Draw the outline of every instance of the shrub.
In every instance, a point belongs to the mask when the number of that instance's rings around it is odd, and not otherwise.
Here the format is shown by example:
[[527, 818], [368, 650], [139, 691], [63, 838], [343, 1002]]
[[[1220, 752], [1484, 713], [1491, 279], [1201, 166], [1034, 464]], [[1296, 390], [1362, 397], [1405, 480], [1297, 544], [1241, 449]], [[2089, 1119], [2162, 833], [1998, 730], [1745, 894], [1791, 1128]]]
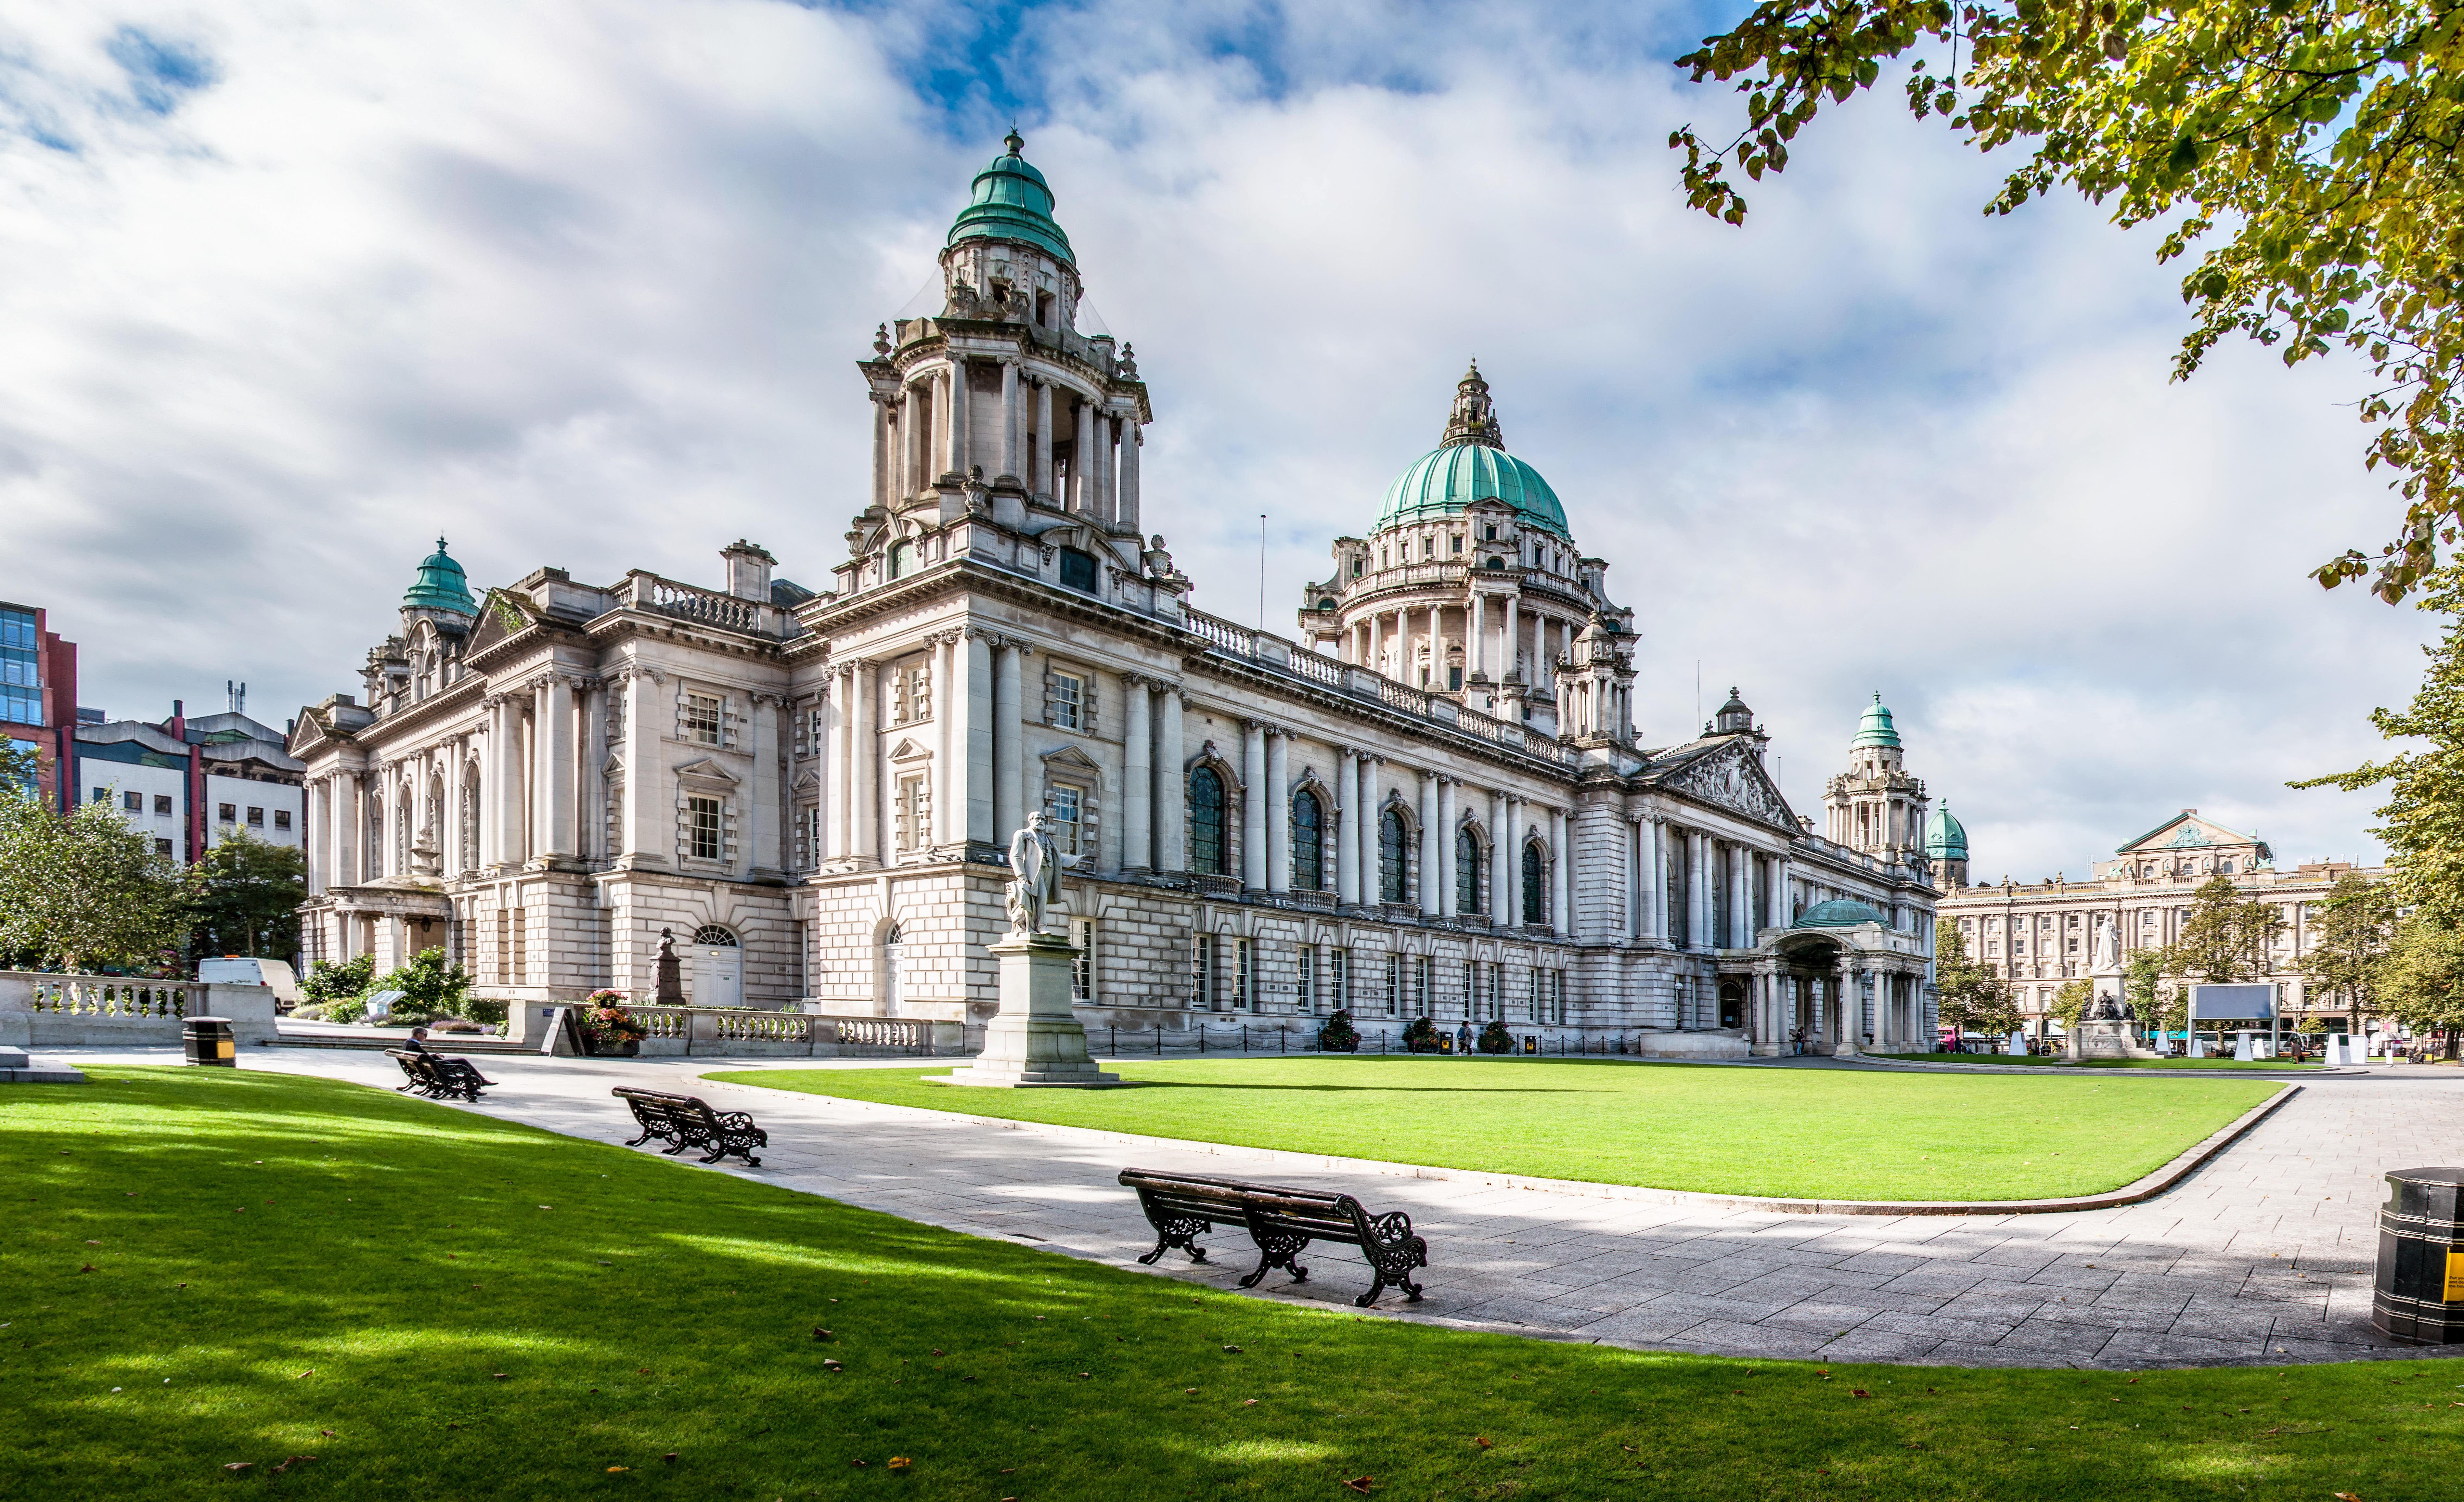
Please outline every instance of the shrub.
[[1505, 1054], [1514, 1052], [1516, 1046], [1515, 1039], [1501, 1020], [1492, 1020], [1485, 1025], [1478, 1039], [1477, 1046], [1481, 1052], [1492, 1054]]
[[408, 962], [372, 983], [366, 989], [401, 991], [405, 994], [392, 1005], [394, 1019], [415, 1018], [422, 1022], [444, 1016], [459, 1015], [471, 983], [471, 977], [459, 966], [449, 963], [441, 948], [430, 948], [418, 952]]
[[325, 1007], [316, 1004], [309, 1004], [297, 1006], [290, 1015], [294, 1020], [308, 1021], [325, 1021]]
[[366, 1003], [361, 994], [338, 996], [323, 1006], [324, 1021], [346, 1025], [359, 1023], [363, 1019], [366, 1009]]
[[1408, 1051], [1416, 1053], [1436, 1052], [1440, 1048], [1437, 1030], [1429, 1018], [1422, 1017], [1414, 1020], [1405, 1029], [1402, 1036]]
[[1360, 1037], [1347, 1010], [1338, 1010], [1328, 1018], [1319, 1032], [1319, 1045], [1322, 1051], [1352, 1052], [1358, 1050]]
[[472, 996], [464, 1001], [460, 1015], [480, 1024], [502, 1025], [509, 1021], [511, 1004], [508, 999]]
[[360, 996], [369, 989], [373, 974], [373, 955], [362, 955], [345, 961], [317, 961], [301, 987], [307, 1002], [322, 1004]]

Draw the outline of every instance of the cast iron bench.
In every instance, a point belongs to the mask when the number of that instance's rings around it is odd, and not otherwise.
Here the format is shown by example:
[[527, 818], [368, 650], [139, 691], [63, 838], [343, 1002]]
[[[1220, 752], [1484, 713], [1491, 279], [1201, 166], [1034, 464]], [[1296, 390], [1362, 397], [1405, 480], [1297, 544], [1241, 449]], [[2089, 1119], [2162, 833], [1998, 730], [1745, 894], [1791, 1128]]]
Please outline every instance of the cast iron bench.
[[475, 1103], [483, 1087], [495, 1086], [495, 1082], [485, 1079], [466, 1058], [427, 1052], [387, 1049], [388, 1056], [394, 1058], [407, 1075], [407, 1084], [396, 1088], [398, 1092], [414, 1092], [429, 1098], [459, 1098]]
[[1182, 1248], [1196, 1263], [1206, 1259], [1195, 1237], [1218, 1226], [1246, 1227], [1263, 1257], [1257, 1269], [1239, 1281], [1242, 1288], [1255, 1287], [1274, 1267], [1286, 1269], [1295, 1281], [1306, 1281], [1309, 1271], [1294, 1259], [1312, 1240], [1356, 1246], [1373, 1270], [1373, 1288], [1353, 1301], [1360, 1307], [1373, 1307], [1390, 1284], [1403, 1290], [1409, 1301], [1419, 1301], [1423, 1291], [1409, 1277], [1412, 1270], [1427, 1266], [1425, 1239], [1412, 1232], [1409, 1215], [1399, 1211], [1372, 1216], [1353, 1196], [1132, 1168], [1123, 1170], [1117, 1182], [1137, 1191], [1143, 1211], [1159, 1235], [1157, 1247], [1137, 1260], [1151, 1266], [1171, 1247]]
[[711, 1164], [732, 1154], [742, 1159], [748, 1166], [759, 1166], [759, 1160], [750, 1149], [768, 1145], [766, 1132], [757, 1127], [748, 1113], [716, 1111], [698, 1097], [629, 1088], [615, 1088], [610, 1093], [626, 1100], [643, 1133], [625, 1145], [637, 1146], [655, 1138], [671, 1144], [662, 1151], [670, 1156], [696, 1147], [710, 1150], [699, 1160]]

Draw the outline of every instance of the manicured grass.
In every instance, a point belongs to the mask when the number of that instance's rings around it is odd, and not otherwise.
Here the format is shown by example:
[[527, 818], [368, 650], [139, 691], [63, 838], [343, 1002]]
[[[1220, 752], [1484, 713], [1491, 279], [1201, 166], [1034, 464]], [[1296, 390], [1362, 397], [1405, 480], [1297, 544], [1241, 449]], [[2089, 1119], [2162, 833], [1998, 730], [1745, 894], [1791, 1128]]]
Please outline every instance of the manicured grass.
[[1273, 1304], [958, 1234], [351, 1085], [242, 1071], [99, 1069], [88, 1086], [11, 1086], [0, 1097], [0, 1493], [52, 1502], [273, 1495], [370, 1502], [527, 1502], [539, 1498], [1340, 1498], [1345, 1478], [1374, 1476], [1373, 1497], [1965, 1498], [2428, 1498], [2446, 1494], [2464, 1457], [2453, 1413], [2464, 1366], [2435, 1361], [2125, 1375], [1742, 1361], [1491, 1336]]
[[716, 1073], [715, 1079], [962, 1113], [1191, 1139], [1567, 1179], [1710, 1192], [1873, 1200], [2011, 1200], [2087, 1194], [2125, 1184], [2163, 1164], [2281, 1088], [2268, 1083], [2149, 1079], [2111, 1083], [2076, 1077], [1668, 1066], [1550, 1060], [1306, 1055], [1199, 1060], [1118, 1060], [1110, 1065], [1140, 1087], [1101, 1091], [979, 1090], [918, 1083], [931, 1070], [816, 1070]]
[[1909, 1053], [1873, 1055], [1877, 1057], [1933, 1063], [1985, 1063], [2003, 1065], [2121, 1070], [2247, 1071], [2285, 1071], [2323, 1067], [2315, 1064], [2281, 1061], [2239, 1061], [2229, 1058], [2146, 1060], [2137, 1059], [2109, 1059], [2074, 1061], [2056, 1056], [1983, 1054]]

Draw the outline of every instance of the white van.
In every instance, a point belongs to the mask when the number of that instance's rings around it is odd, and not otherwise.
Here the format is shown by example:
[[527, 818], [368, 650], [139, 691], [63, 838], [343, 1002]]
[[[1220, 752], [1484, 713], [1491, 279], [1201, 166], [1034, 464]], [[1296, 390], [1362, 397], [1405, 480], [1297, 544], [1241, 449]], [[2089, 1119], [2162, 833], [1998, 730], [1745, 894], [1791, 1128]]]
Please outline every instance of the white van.
[[199, 961], [196, 980], [204, 983], [259, 985], [267, 986], [273, 991], [278, 1011], [287, 1011], [301, 1004], [304, 998], [293, 969], [284, 961], [248, 957], [227, 956]]

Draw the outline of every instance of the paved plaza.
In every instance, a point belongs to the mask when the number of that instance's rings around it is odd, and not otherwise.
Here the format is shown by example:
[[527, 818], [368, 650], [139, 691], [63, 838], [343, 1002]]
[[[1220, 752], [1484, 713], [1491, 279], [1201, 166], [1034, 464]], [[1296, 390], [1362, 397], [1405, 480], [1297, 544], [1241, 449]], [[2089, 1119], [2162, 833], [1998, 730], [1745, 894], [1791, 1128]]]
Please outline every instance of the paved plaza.
[[[1291, 1156], [1127, 1144], [1093, 1134], [697, 1081], [710, 1071], [771, 1067], [771, 1061], [487, 1058], [477, 1061], [499, 1085], [473, 1110], [591, 1139], [622, 1143], [636, 1133], [612, 1086], [684, 1089], [756, 1115], [771, 1136], [761, 1168], [726, 1171], [974, 1235], [1000, 1237], [1129, 1269], [1155, 1242], [1132, 1194], [1113, 1181], [1126, 1165], [1344, 1189], [1377, 1210], [1404, 1208], [1432, 1248], [1422, 1304], [1389, 1293], [1382, 1312], [1401, 1317], [1631, 1347], [1756, 1357], [2009, 1366], [2145, 1367], [2333, 1360], [2437, 1354], [2387, 1342], [2368, 1325], [2375, 1213], [2390, 1168], [2464, 1162], [2464, 1077], [2450, 1069], [2388, 1068], [2310, 1078], [2298, 1097], [2170, 1192], [2125, 1208], [2037, 1215], [1911, 1217], [1794, 1215], [1300, 1166]], [[401, 1075], [382, 1052], [283, 1048], [247, 1049], [244, 1067], [392, 1086]], [[1345, 1307], [1367, 1283], [1367, 1268], [1350, 1248], [1311, 1248], [1306, 1285], [1270, 1273], [1260, 1296]], [[1256, 1261], [1243, 1233], [1217, 1231], [1204, 1267], [1169, 1252], [1156, 1270], [1228, 1290]], [[98, 1064], [166, 1061], [167, 1049], [67, 1055]]]

